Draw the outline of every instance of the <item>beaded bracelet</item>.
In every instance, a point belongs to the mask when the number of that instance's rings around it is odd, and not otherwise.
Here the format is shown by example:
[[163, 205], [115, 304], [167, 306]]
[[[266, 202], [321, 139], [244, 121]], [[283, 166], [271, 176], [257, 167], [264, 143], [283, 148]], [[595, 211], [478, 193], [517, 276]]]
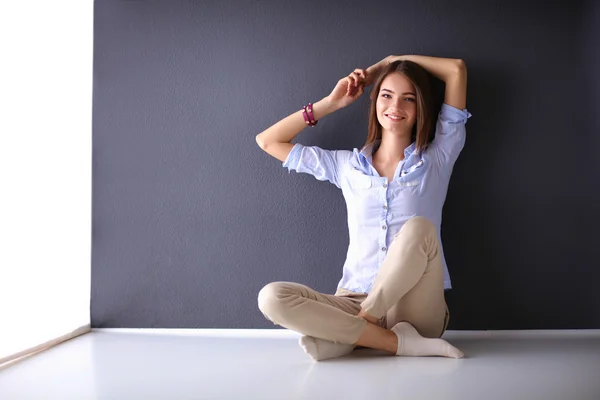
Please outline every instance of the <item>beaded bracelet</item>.
[[308, 102], [308, 106], [303, 107], [302, 113], [304, 118], [307, 125], [313, 127], [317, 125], [318, 121], [315, 120], [313, 112], [312, 104]]

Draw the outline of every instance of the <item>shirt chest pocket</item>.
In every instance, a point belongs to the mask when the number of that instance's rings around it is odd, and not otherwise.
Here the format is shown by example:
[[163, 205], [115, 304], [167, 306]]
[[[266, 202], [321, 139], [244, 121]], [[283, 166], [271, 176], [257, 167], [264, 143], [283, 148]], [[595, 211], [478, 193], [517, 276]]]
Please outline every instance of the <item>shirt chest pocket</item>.
[[348, 183], [351, 188], [356, 191], [364, 191], [372, 188], [373, 186], [372, 178], [368, 176], [363, 174], [357, 170], [351, 170], [348, 175]]
[[391, 184], [391, 203], [392, 211], [402, 216], [414, 216], [419, 215], [421, 200], [420, 196], [421, 188], [421, 183], [425, 173], [427, 165], [423, 160], [421, 160], [410, 167], [406, 168], [401, 171], [400, 177]]
[[415, 180], [417, 179], [405, 182], [394, 182], [391, 188], [391, 194], [390, 205], [393, 213], [403, 216], [415, 216], [419, 214], [420, 198], [420, 189], [421, 179]]

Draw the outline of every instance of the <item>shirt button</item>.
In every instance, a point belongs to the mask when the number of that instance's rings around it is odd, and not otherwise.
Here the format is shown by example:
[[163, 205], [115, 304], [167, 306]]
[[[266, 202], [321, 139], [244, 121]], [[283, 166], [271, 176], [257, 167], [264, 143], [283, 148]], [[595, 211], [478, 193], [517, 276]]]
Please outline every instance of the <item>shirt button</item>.
[[384, 253], [387, 249], [386, 247], [382, 247], [381, 249]]
[[385, 230], [388, 228], [384, 225], [383, 227], [382, 225], [382, 229]]
[[385, 210], [387, 210], [387, 205], [384, 205], [383, 208]]
[[387, 183], [384, 183], [383, 186], [385, 189], [387, 187]]

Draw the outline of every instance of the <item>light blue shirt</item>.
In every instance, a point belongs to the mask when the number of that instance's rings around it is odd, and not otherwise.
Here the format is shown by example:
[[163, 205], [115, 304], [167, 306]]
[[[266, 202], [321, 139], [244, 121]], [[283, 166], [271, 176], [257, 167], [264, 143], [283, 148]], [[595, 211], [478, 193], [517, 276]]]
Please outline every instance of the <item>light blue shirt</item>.
[[[372, 155], [381, 142], [377, 141], [359, 150], [327, 150], [314, 146], [295, 144], [282, 166], [300, 173], [307, 173], [322, 181], [327, 180], [341, 189], [347, 208], [347, 220], [349, 232], [349, 245], [341, 279], [337, 287], [356, 292], [369, 293], [379, 269], [395, 236], [406, 221], [415, 216], [427, 217], [436, 226], [441, 246], [441, 235], [442, 209], [453, 167], [464, 146], [466, 135], [465, 124], [471, 115], [466, 109], [462, 110], [443, 103], [437, 120], [435, 138], [425, 151], [418, 153], [414, 142], [404, 150], [405, 159], [398, 164], [392, 181], [380, 176], [372, 164]], [[451, 282], [442, 246], [441, 250], [444, 269], [444, 289], [451, 289]]]

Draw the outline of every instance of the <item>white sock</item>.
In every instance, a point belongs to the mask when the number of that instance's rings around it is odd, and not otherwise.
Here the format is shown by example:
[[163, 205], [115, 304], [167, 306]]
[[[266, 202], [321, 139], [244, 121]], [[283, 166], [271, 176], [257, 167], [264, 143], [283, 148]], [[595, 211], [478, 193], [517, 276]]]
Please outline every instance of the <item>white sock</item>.
[[335, 343], [335, 342], [304, 335], [299, 340], [299, 344], [310, 357], [316, 361], [339, 357], [351, 353], [355, 346], [350, 344]]
[[397, 355], [408, 356], [442, 356], [452, 358], [464, 358], [464, 353], [450, 344], [446, 341], [440, 338], [428, 338], [422, 337], [410, 323], [403, 321], [390, 328], [398, 337], [398, 346]]

